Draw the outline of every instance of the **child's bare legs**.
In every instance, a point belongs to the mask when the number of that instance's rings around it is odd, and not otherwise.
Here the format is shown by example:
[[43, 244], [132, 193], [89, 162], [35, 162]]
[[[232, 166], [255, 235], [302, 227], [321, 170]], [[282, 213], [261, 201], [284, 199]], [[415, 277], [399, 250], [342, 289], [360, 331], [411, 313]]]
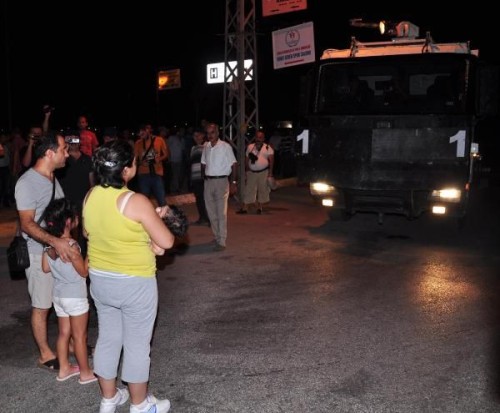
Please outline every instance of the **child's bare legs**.
[[58, 377], [63, 378], [67, 376], [73, 372], [72, 367], [69, 362], [69, 341], [71, 333], [71, 326], [69, 317], [58, 317], [58, 329], [59, 331], [57, 341], [56, 349], [60, 367]]
[[95, 377], [93, 371], [90, 367], [88, 362], [87, 343], [87, 330], [89, 313], [87, 312], [81, 315], [70, 317], [71, 330], [71, 334], [73, 341], [74, 353], [80, 369], [80, 380], [85, 381]]

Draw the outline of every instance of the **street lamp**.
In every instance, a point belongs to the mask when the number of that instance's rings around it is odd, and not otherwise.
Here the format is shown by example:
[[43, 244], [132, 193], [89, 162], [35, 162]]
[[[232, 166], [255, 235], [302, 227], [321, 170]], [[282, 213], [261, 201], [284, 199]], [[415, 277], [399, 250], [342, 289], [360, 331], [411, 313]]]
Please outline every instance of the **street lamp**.
[[412, 23], [408, 21], [395, 22], [391, 21], [381, 21], [377, 23], [369, 22], [365, 22], [360, 18], [355, 18], [350, 20], [350, 24], [352, 27], [369, 28], [379, 29], [380, 33], [383, 35], [393, 36], [399, 38], [404, 38], [413, 39], [419, 36], [419, 27]]
[[407, 21], [403, 21], [396, 23], [388, 21], [380, 21], [379, 26], [380, 34], [385, 35], [383, 34], [400, 38], [408, 38], [413, 39], [419, 36], [419, 27], [412, 23]]

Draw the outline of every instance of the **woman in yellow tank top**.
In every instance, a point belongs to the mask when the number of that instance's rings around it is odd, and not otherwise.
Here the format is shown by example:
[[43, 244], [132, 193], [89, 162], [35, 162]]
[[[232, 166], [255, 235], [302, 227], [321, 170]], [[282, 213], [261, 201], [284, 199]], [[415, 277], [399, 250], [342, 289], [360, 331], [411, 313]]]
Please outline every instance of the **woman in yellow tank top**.
[[[168, 206], [156, 209], [146, 196], [128, 190], [127, 184], [136, 174], [137, 167], [132, 147], [126, 141], [112, 141], [98, 148], [94, 154], [93, 163], [96, 184], [87, 195], [83, 209], [83, 223], [88, 242], [88, 252], [91, 295], [96, 306], [99, 324], [99, 329], [94, 358], [94, 370], [98, 378], [102, 396], [99, 413], [115, 412], [117, 406], [124, 404], [130, 396], [131, 402], [130, 413], [146, 412], [155, 407], [157, 412], [167, 412], [171, 406], [168, 400], [159, 400], [148, 393], [150, 361], [150, 343], [157, 312], [158, 296], [156, 277], [156, 255], [161, 255], [174, 244], [174, 236], [161, 220], [168, 212]], [[128, 390], [115, 388], [122, 348], [123, 356], [121, 380], [128, 383]]]

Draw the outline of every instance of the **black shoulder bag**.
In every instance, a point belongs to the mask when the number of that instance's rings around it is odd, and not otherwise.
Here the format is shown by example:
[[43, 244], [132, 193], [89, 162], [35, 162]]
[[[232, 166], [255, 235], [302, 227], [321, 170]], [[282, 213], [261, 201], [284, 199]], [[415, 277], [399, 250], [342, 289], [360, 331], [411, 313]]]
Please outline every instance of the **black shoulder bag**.
[[[149, 172], [152, 176], [156, 174], [154, 167], [155, 162], [154, 153], [154, 141], [156, 137], [154, 135], [151, 139], [151, 142], [148, 148], [144, 153], [142, 159], [142, 163], [144, 160], [148, 160]], [[145, 148], [145, 142], [143, 139], [143, 148]], [[153, 149], [153, 153], [150, 154], [150, 153]]]
[[[30, 261], [28, 248], [26, 239], [22, 235], [19, 222], [16, 230], [16, 234], [7, 249], [7, 254], [9, 269], [14, 272], [24, 270], [30, 266]], [[56, 178], [54, 177], [52, 194], [51, 199], [49, 203], [54, 199], [55, 194]], [[37, 221], [37, 224], [40, 225], [43, 220], [45, 216], [45, 210]]]

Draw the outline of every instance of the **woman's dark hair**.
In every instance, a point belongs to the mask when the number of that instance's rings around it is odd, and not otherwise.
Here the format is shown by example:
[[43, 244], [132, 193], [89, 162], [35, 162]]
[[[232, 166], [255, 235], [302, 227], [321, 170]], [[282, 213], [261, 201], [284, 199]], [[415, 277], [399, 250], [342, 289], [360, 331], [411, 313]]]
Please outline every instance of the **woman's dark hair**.
[[73, 202], [66, 198], [53, 199], [46, 208], [45, 213], [45, 228], [48, 233], [54, 236], [59, 237], [63, 235], [67, 219], [70, 218], [73, 222], [79, 215], [77, 205]]
[[33, 150], [35, 159], [43, 158], [47, 150], [57, 151], [59, 144], [58, 138], [64, 136], [57, 132], [47, 132], [42, 136], [36, 139]]
[[127, 141], [119, 140], [115, 141], [111, 141], [99, 147], [94, 153], [92, 158], [93, 168], [95, 174], [96, 184], [106, 187], [111, 187], [119, 189], [125, 185], [122, 174], [124, 167], [132, 167], [134, 159], [134, 151], [131, 145]]

